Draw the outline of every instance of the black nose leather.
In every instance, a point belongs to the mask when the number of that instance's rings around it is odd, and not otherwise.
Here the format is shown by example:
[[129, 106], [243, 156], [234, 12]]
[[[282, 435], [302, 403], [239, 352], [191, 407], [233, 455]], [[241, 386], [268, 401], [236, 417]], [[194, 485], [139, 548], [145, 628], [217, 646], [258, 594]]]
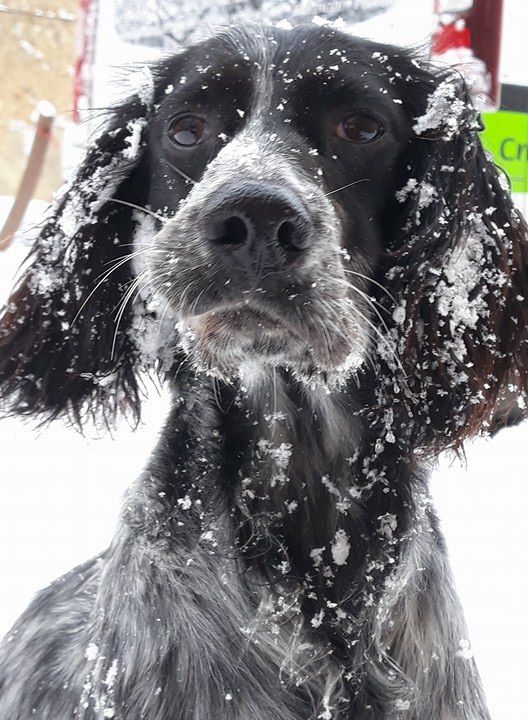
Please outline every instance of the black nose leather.
[[217, 249], [226, 251], [241, 250], [249, 263], [259, 259], [276, 264], [293, 261], [311, 246], [313, 239], [313, 232], [310, 220], [299, 201], [282, 190], [271, 186], [246, 184], [240, 187], [232, 188], [222, 194], [214, 206], [208, 210], [203, 222], [204, 238]]

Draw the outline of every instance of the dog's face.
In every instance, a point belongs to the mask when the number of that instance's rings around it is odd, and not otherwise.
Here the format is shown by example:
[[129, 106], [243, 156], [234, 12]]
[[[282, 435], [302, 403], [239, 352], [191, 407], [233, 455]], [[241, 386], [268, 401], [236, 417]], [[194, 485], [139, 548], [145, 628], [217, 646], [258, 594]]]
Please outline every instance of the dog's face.
[[384, 218], [388, 199], [394, 197], [396, 163], [410, 136], [410, 122], [394, 82], [396, 69], [385, 70], [369, 44], [314, 27], [290, 32], [262, 31], [252, 36], [242, 32], [217, 38], [190, 51], [179, 66], [165, 75], [167, 87], [148, 132], [147, 141], [150, 164], [149, 208], [170, 218], [152, 241], [156, 252], [149, 255], [150, 281], [177, 313], [185, 346], [197, 364], [223, 376], [230, 376], [247, 362], [286, 366], [301, 376], [319, 376], [331, 381], [347, 370], [356, 369], [364, 360], [372, 323], [367, 284], [385, 247]]
[[[506, 185], [480, 144], [478, 119], [459, 74], [431, 68], [401, 49], [375, 44], [311, 24], [288, 31], [270, 28], [236, 27], [151, 68], [138, 92], [111, 112], [108, 124], [90, 148], [72, 183], [58, 199], [37, 240], [30, 265], [0, 319], [0, 395], [16, 413], [54, 415], [70, 411], [78, 420], [86, 408], [102, 410], [107, 418], [127, 406], [140, 410], [138, 370], [160, 366], [171, 377], [181, 368], [193, 379], [205, 369], [219, 378], [261, 376], [266, 367], [281, 368], [284, 382], [302, 381], [304, 390], [318, 380], [331, 389], [338, 384], [368, 411], [375, 432], [393, 442], [397, 431], [404, 445], [429, 450], [459, 444], [489, 421], [503, 392], [525, 392], [528, 382], [525, 329], [528, 325], [528, 249], [526, 225], [512, 206]], [[160, 342], [145, 341], [145, 328], [168, 327]]]

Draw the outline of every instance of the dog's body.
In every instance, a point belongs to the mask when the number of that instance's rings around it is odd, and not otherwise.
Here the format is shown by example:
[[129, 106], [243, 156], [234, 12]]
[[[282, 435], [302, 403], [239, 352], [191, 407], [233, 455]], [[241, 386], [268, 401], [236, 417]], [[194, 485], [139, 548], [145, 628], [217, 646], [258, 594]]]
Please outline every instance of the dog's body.
[[[526, 230], [476, 138], [477, 122], [459, 80], [423, 69], [406, 54], [313, 26], [290, 31], [245, 29], [229, 32], [157, 67], [149, 86], [117, 111], [40, 237], [35, 261], [4, 315], [0, 347], [0, 380], [13, 410], [54, 416], [68, 410], [78, 419], [86, 401], [108, 413], [139, 402], [135, 372], [142, 361], [138, 340], [149, 317], [151, 327], [168, 327], [154, 355], [172, 382], [173, 407], [153, 457], [126, 500], [120, 526], [110, 550], [43, 590], [6, 639], [0, 661], [0, 711], [9, 720], [121, 719], [126, 720], [295, 720], [322, 719], [485, 720], [489, 718], [427, 486], [429, 459], [444, 447], [455, 447], [487, 423], [505, 386], [522, 393], [526, 377], [522, 344], [526, 317]], [[129, 324], [124, 332], [107, 323], [132, 276], [128, 259], [160, 305], [153, 311], [149, 294], [141, 300], [142, 321], [138, 324], [125, 304], [119, 313]], [[147, 204], [152, 217], [136, 236], [135, 256], [119, 261], [137, 226], [135, 209]]]
[[[400, 499], [379, 490], [363, 507], [351, 501], [346, 488], [360, 487], [363, 478], [354, 478], [346, 458], [362, 445], [362, 430], [351, 433], [350, 447], [331, 450], [333, 428], [313, 434], [309, 409], [297, 414], [290, 402], [278, 404], [288, 418], [275, 424], [260, 423], [247, 434], [246, 413], [258, 418], [254, 408], [233, 407], [224, 417], [211, 399], [209, 388], [190, 384], [184, 392], [179, 409], [170, 416], [159, 447], [139, 483], [128, 498], [121, 527], [109, 552], [72, 572], [39, 595], [12, 633], [4, 655], [2, 705], [17, 717], [30, 717], [33, 706], [41, 718], [84, 717], [120, 717], [132, 720], [143, 718], [214, 718], [304, 720], [311, 717], [390, 718], [488, 718], [475, 667], [467, 648], [467, 635], [447, 566], [445, 550], [428, 498], [423, 470], [396, 462], [392, 483], [398, 483]], [[250, 553], [255, 558], [263, 542], [270, 545], [267, 559], [276, 578], [272, 581], [257, 570], [249, 573], [233, 538], [241, 527], [240, 511], [233, 517], [232, 487], [219, 488], [219, 476], [228, 480], [236, 465], [236, 477], [253, 477], [252, 491], [263, 496], [271, 478], [281, 472], [267, 454], [256, 471], [255, 455], [246, 450], [266, 438], [272, 450], [286, 441], [293, 447], [287, 484], [258, 504], [265, 522], [296, 502], [304, 511], [289, 513], [277, 529], [260, 526]], [[351, 550], [338, 574], [329, 550], [311, 556], [309, 551], [334, 541], [333, 523], [346, 531]], [[352, 506], [332, 522], [337, 497], [320, 480], [330, 467], [343, 478], [339, 490]], [[212, 437], [212, 431], [220, 426], [230, 455]], [[313, 576], [311, 593], [296, 576], [299, 571]], [[412, 678], [419, 689], [415, 694], [403, 677]], [[260, 417], [274, 411], [264, 405]], [[341, 548], [333, 542], [336, 561]], [[256, 512], [241, 521], [252, 522]], [[411, 517], [407, 504], [416, 505]]]

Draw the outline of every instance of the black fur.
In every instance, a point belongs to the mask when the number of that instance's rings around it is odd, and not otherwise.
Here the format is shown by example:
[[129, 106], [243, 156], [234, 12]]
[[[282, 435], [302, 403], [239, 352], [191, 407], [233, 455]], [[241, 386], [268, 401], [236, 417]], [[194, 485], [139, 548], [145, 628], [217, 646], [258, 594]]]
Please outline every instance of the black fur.
[[[325, 28], [303, 26], [289, 32], [251, 27], [233, 29], [152, 68], [138, 94], [116, 109], [39, 236], [27, 271], [6, 307], [0, 326], [0, 388], [7, 410], [49, 420], [67, 412], [79, 423], [89, 413], [110, 423], [121, 410], [139, 415], [141, 371], [156, 370], [170, 386], [174, 405], [155, 452], [127, 498], [114, 542], [106, 552], [41, 592], [4, 641], [0, 658], [0, 712], [8, 720], [85, 718], [135, 720], [305, 720], [309, 718], [370, 720], [490, 720], [427, 485], [430, 458], [489, 427], [498, 407], [526, 392], [527, 229], [478, 139], [479, 123], [460, 76], [424, 66], [404, 50], [372, 44]], [[349, 142], [340, 135], [345, 116], [376, 116], [383, 131], [368, 143]], [[204, 140], [189, 149], [171, 141], [175, 118], [191, 114], [205, 122]]]

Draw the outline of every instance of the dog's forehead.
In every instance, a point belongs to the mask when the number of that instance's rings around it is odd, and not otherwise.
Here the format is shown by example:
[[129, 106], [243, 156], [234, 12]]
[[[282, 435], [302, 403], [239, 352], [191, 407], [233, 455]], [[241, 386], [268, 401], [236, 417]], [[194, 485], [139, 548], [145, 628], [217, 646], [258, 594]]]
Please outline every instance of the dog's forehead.
[[[214, 93], [215, 87], [241, 94], [251, 95], [253, 101], [262, 101], [262, 96], [289, 95], [323, 88], [330, 91], [354, 82], [360, 87], [378, 92], [389, 86], [397, 74], [391, 62], [398, 62], [396, 49], [388, 48], [332, 29], [310, 25], [286, 31], [275, 28], [234, 28], [190, 49], [183, 67], [178, 69], [178, 83], [181, 96], [196, 94], [206, 95]], [[260, 98], [255, 90], [260, 90]]]
[[265, 26], [258, 30], [253, 27], [241, 26], [218, 35], [206, 42], [194, 47], [193, 53], [212, 59], [237, 59], [241, 58], [250, 63], [268, 63], [278, 66], [292, 61], [298, 70], [304, 64], [308, 68], [320, 65], [321, 61], [335, 64], [347, 57], [351, 64], [376, 65], [371, 61], [377, 59], [376, 51], [382, 49], [386, 52], [391, 50], [386, 46], [382, 46], [359, 37], [332, 29], [311, 24], [299, 26], [289, 31]]

